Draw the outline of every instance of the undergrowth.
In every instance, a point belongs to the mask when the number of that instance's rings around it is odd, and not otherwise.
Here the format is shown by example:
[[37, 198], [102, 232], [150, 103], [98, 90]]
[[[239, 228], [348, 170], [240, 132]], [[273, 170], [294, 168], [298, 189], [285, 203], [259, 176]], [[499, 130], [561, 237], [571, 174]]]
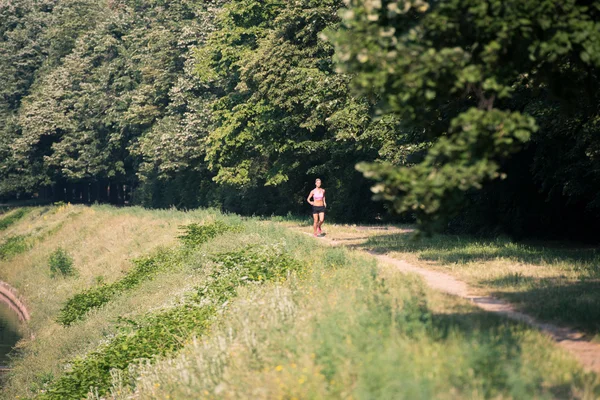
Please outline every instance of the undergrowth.
[[31, 247], [27, 240], [28, 236], [26, 235], [15, 235], [7, 238], [0, 246], [0, 260], [5, 260], [10, 258], [18, 254], [24, 253], [26, 251]]
[[52, 384], [46, 392], [38, 397], [42, 399], [79, 399], [85, 397], [90, 390], [104, 396], [110, 389], [114, 370], [119, 370], [127, 382], [127, 367], [137, 361], [147, 359], [152, 360], [156, 357], [171, 354], [182, 348], [192, 336], [200, 335], [206, 331], [218, 311], [226, 307], [228, 300], [235, 296], [237, 287], [249, 284], [258, 284], [268, 281], [277, 281], [285, 279], [290, 272], [300, 268], [300, 264], [286, 255], [276, 246], [256, 248], [247, 248], [234, 252], [223, 253], [212, 257], [213, 269], [205, 284], [187, 297], [183, 304], [155, 315], [148, 315], [140, 321], [130, 323], [120, 328], [119, 333], [106, 345], [85, 357], [74, 361], [71, 370]]
[[9, 214], [1, 219], [0, 220], [0, 231], [6, 230], [10, 226], [18, 221], [22, 218], [28, 213], [27, 209], [21, 208], [14, 212]]
[[[89, 289], [70, 298], [60, 311], [57, 321], [63, 325], [68, 326], [79, 320], [83, 319], [90, 310], [100, 307], [119, 295], [137, 287], [143, 282], [151, 279], [160, 272], [175, 268], [180, 264], [183, 254], [177, 249], [161, 250], [153, 255], [133, 260], [134, 267], [127, 273], [125, 277], [111, 284], [105, 284]], [[215, 237], [228, 231], [233, 231], [237, 228], [220, 221], [215, 221], [204, 224], [192, 224], [180, 227], [186, 232], [178, 238], [186, 245], [186, 250], [196, 247]]]
[[48, 263], [50, 268], [51, 274], [53, 277], [59, 275], [63, 277], [73, 276], [76, 275], [76, 271], [73, 265], [74, 263], [72, 258], [67, 251], [62, 248], [58, 248], [50, 255]]
[[187, 246], [190, 247], [196, 247], [218, 236], [227, 232], [241, 232], [241, 226], [233, 226], [221, 221], [217, 220], [207, 224], [200, 224], [194, 223], [180, 227], [185, 233], [177, 237]]
[[177, 259], [172, 251], [164, 250], [159, 250], [154, 255], [143, 257], [133, 260], [134, 267], [130, 270], [124, 278], [111, 284], [106, 284], [86, 290], [71, 297], [61, 309], [57, 321], [66, 326], [70, 325], [79, 320], [83, 319], [90, 310], [100, 307], [108, 302], [115, 297], [138, 286], [142, 282], [151, 279], [159, 272], [171, 268], [177, 263]]

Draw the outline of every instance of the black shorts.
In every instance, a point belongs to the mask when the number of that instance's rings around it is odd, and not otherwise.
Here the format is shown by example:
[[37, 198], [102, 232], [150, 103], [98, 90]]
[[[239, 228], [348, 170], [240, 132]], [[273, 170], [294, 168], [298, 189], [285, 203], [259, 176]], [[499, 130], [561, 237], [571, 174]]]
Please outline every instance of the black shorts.
[[315, 214], [324, 213], [326, 208], [325, 206], [314, 206], [312, 207], [313, 209], [312, 214]]

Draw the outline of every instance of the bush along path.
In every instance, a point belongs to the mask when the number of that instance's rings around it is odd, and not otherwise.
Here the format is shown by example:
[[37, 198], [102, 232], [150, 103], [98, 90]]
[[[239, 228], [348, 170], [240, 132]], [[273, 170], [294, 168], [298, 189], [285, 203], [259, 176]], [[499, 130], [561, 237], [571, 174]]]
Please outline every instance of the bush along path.
[[[137, 321], [131, 321], [119, 331], [111, 341], [97, 350], [80, 359], [74, 360], [71, 364], [71, 369], [49, 386], [48, 390], [36, 398], [43, 399], [77, 399], [84, 398], [91, 392], [100, 396], [108, 395], [114, 374], [120, 374], [120, 379], [126, 382], [135, 377], [128, 376], [128, 367], [143, 360], [153, 361], [156, 357], [170, 355], [182, 348], [192, 337], [202, 335], [210, 326], [219, 312], [227, 308], [228, 302], [235, 297], [237, 288], [246, 285], [259, 285], [265, 282], [281, 281], [287, 278], [291, 272], [299, 270], [300, 264], [286, 254], [276, 245], [247, 247], [237, 251], [218, 254], [211, 258], [212, 270], [204, 284], [188, 295], [182, 303], [168, 310], [147, 316]], [[198, 232], [206, 232], [202, 228]]]
[[92, 288], [76, 295], [69, 299], [61, 310], [57, 321], [63, 325], [68, 326], [81, 319], [91, 310], [102, 306], [117, 296], [135, 288], [145, 281], [151, 279], [159, 273], [177, 267], [185, 258], [189, 251], [215, 237], [229, 231], [239, 231], [240, 227], [228, 225], [221, 221], [215, 221], [207, 224], [192, 224], [182, 227], [184, 232], [179, 238], [185, 246], [175, 249], [162, 249], [150, 256], [143, 257], [133, 260], [134, 267], [127, 273], [125, 277], [111, 284], [105, 284], [96, 288]]
[[[392, 265], [402, 272], [416, 274], [422, 277], [429, 287], [436, 290], [469, 300], [478, 307], [486, 311], [502, 315], [506, 317], [532, 326], [549, 335], [554, 341], [573, 355], [585, 369], [600, 374], [600, 344], [587, 340], [585, 334], [573, 329], [539, 321], [530, 315], [516, 310], [514, 306], [504, 300], [491, 296], [478, 296], [472, 295], [472, 289], [464, 282], [448, 274], [430, 270], [413, 265], [405, 261], [372, 251], [365, 251], [382, 262]], [[333, 238], [321, 237], [320, 240], [332, 246], [342, 246], [344, 242], [337, 241]]]

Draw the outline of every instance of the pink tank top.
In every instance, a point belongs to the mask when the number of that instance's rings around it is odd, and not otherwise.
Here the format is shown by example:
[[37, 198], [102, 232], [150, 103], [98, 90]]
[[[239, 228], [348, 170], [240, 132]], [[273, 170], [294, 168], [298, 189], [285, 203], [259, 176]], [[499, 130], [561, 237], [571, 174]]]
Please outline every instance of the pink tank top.
[[313, 192], [313, 198], [315, 201], [322, 200], [324, 196], [324, 193], [322, 192], [318, 192], [320, 193], [315, 192], [314, 194]]

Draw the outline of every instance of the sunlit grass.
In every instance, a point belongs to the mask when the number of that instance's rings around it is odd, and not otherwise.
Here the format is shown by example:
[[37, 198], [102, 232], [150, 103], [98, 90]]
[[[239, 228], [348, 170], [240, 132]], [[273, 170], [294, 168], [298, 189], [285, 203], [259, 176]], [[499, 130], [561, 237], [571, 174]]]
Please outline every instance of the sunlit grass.
[[592, 398], [600, 394], [597, 376], [583, 373], [572, 359], [552, 345], [549, 339], [532, 329], [477, 310], [463, 301], [426, 290], [420, 280], [414, 276], [400, 274], [392, 268], [375, 265], [372, 260], [354, 255], [342, 249], [314, 249], [306, 258], [308, 274], [280, 285], [271, 285], [258, 291], [243, 290], [221, 323], [207, 337], [190, 342], [178, 357], [140, 368], [141, 377], [134, 393], [115, 379], [113, 394], [118, 398], [152, 399], [157, 398], [271, 399], [312, 398], [326, 399], [349, 398], [438, 398], [442, 399], [471, 398]]
[[[50, 376], [54, 376], [62, 371], [62, 363], [77, 354], [82, 354], [96, 346], [98, 342], [114, 332], [116, 319], [120, 316], [136, 315], [150, 307], [169, 304], [176, 299], [179, 291], [195, 281], [187, 275], [174, 273], [162, 279], [163, 294], [155, 287], [147, 293], [138, 291], [132, 298], [126, 296], [106, 308], [106, 314], [91, 313], [90, 320], [78, 325], [77, 329], [62, 329], [56, 321], [60, 309], [68, 298], [86, 288], [92, 287], [102, 282], [112, 282], [122, 277], [132, 266], [130, 260], [145, 254], [161, 246], [171, 246], [175, 244], [180, 225], [215, 215], [214, 211], [205, 210], [189, 213], [172, 210], [149, 211], [140, 208], [122, 209], [104, 206], [66, 206], [49, 208], [43, 207], [31, 208], [26, 216], [0, 234], [0, 240], [25, 234], [33, 245], [28, 251], [0, 261], [0, 279], [11, 283], [18, 291], [31, 311], [32, 318], [24, 333], [35, 335], [35, 341], [24, 340], [22, 346], [25, 357], [16, 362], [11, 379], [6, 389], [7, 393], [22, 393]], [[63, 278], [59, 276], [52, 277], [48, 261], [51, 253], [60, 247], [68, 249], [78, 273], [76, 277]]]
[[[426, 289], [419, 277], [400, 274], [393, 268], [376, 264], [374, 259], [341, 247], [333, 249], [278, 223], [232, 215], [224, 216], [212, 210], [191, 211], [127, 209], [71, 207], [32, 210], [28, 216], [7, 230], [6, 235], [42, 235], [32, 249], [15, 257], [0, 274], [27, 294], [34, 318], [29, 326], [36, 338], [22, 342], [22, 357], [16, 361], [3, 395], [9, 398], [34, 396], [60, 377], [75, 357], [84, 357], [112, 339], [123, 319], [132, 320], [172, 308], [207, 280], [213, 256], [251, 246], [276, 245], [303, 265], [284, 282], [238, 288], [238, 296], [216, 318], [208, 334], [185, 343], [183, 351], [152, 364], [133, 368], [134, 381], [115, 372], [111, 398], [258, 398], [454, 398], [597, 398], [600, 394], [598, 377], [583, 372], [573, 359], [536, 330], [480, 312], [467, 303]], [[179, 225], [216, 219], [244, 227], [240, 232], [226, 232], [190, 253], [177, 268], [167, 270], [87, 314], [85, 319], [65, 328], [54, 321], [66, 299], [85, 288], [118, 280], [131, 266], [131, 258], [150, 253], [157, 248], [178, 246]], [[59, 246], [69, 251], [80, 274], [76, 277], [53, 279], [46, 264], [47, 256]], [[401, 229], [387, 231], [327, 226], [331, 238], [346, 238], [357, 245], [382, 233], [398, 235]], [[529, 284], [524, 274], [508, 277], [505, 286]]]
[[406, 260], [418, 265], [449, 273], [469, 283], [477, 290], [506, 298], [523, 310], [546, 320], [572, 325], [593, 335], [600, 333], [600, 250], [594, 247], [578, 245], [573, 243], [555, 242], [520, 243], [504, 238], [486, 240], [467, 236], [439, 235], [432, 237], [416, 237], [410, 232], [392, 232], [377, 230], [362, 230], [349, 226], [335, 226], [330, 229], [334, 234], [329, 237], [341, 237], [357, 248], [387, 253], [392, 256]]
[[6, 214], [0, 214], [0, 231], [3, 231], [7, 229], [22, 218], [27, 214], [27, 209], [20, 208]]

